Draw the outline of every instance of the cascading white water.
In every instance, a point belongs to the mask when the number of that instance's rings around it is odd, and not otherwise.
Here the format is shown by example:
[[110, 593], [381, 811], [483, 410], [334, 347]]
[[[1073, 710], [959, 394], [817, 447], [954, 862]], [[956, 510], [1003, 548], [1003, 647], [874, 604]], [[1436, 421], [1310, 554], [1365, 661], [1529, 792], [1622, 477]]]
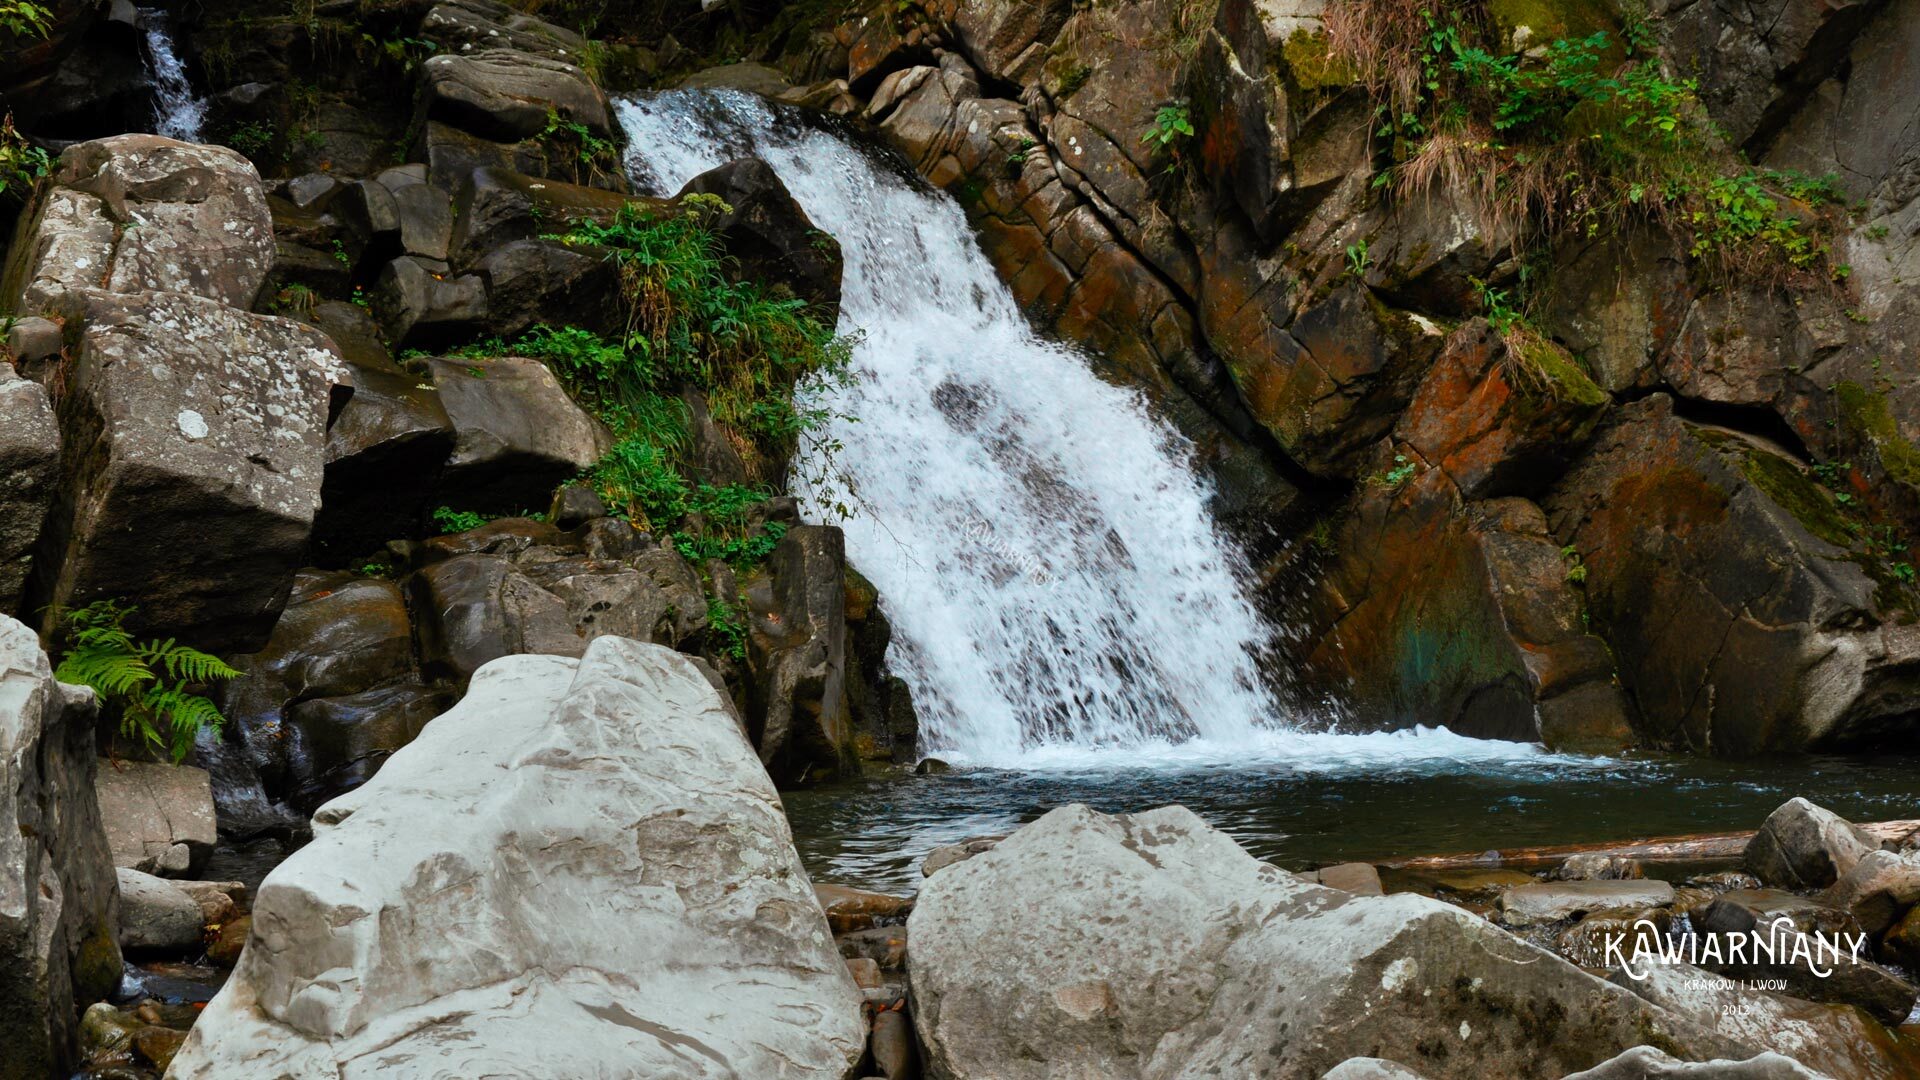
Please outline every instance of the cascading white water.
[[171, 36], [166, 12], [158, 10], [141, 10], [138, 21], [144, 30], [150, 74], [155, 85], [156, 134], [188, 142], [202, 142], [207, 102], [195, 94]]
[[[853, 386], [814, 390], [839, 419], [828, 434], [842, 446], [835, 464], [855, 488], [859, 509], [845, 524], [850, 560], [879, 587], [896, 634], [889, 662], [913, 687], [926, 748], [978, 764], [1022, 765], [1139, 759], [1115, 749], [1148, 750], [1155, 761], [1303, 755], [1341, 736], [1295, 732], [1259, 676], [1254, 657], [1273, 633], [1246, 597], [1242, 555], [1212, 527], [1207, 484], [1190, 469], [1188, 443], [1150, 413], [1139, 393], [1098, 379], [1083, 356], [1036, 336], [977, 244], [958, 204], [847, 139], [734, 91], [677, 91], [619, 102], [618, 114], [629, 139], [628, 168], [639, 188], [670, 195], [701, 172], [749, 155], [768, 162], [818, 226], [840, 240], [844, 257], [842, 331], [861, 331]], [[1344, 751], [1399, 758], [1412, 735], [1359, 738]], [[1479, 755], [1447, 735], [1424, 753]], [[821, 463], [802, 459], [794, 483], [800, 490]]]

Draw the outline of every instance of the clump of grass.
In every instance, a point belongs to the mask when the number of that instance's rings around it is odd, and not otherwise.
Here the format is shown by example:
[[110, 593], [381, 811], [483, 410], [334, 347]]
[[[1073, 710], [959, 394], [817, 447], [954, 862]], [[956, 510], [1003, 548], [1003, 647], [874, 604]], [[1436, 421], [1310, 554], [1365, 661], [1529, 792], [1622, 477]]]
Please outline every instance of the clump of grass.
[[1427, 0], [1336, 0], [1325, 12], [1329, 46], [1376, 98], [1376, 133], [1389, 164], [1375, 182], [1408, 196], [1442, 185], [1470, 197], [1487, 231], [1515, 241], [1572, 231], [1590, 234], [1637, 215], [1685, 235], [1694, 258], [1724, 274], [1827, 271], [1828, 245], [1819, 235], [1814, 210], [1837, 199], [1830, 183], [1745, 165], [1726, 147], [1701, 106], [1694, 81], [1669, 79], [1642, 44], [1643, 34], [1599, 31], [1519, 54], [1500, 45], [1483, 1], [1443, 6]]

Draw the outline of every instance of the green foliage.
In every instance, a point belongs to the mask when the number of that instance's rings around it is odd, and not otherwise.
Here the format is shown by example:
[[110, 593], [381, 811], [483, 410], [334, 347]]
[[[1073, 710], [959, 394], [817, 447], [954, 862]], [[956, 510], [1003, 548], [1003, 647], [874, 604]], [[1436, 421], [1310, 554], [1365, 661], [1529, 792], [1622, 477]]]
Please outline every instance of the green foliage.
[[248, 158], [258, 159], [273, 146], [277, 138], [272, 128], [258, 122], [249, 121], [235, 126], [228, 131], [226, 138], [227, 145]]
[[1370, 266], [1369, 247], [1367, 241], [1363, 239], [1345, 247], [1348, 274], [1355, 278], [1363, 278]]
[[1418, 471], [1418, 465], [1403, 454], [1396, 454], [1393, 459], [1394, 463], [1393, 467], [1371, 477], [1369, 482], [1376, 487], [1384, 489], [1397, 489], [1406, 483]]
[[432, 513], [432, 521], [442, 534], [450, 534], [466, 532], [482, 527], [491, 519], [487, 516], [471, 511], [458, 511], [446, 506], [439, 506]]
[[1344, 0], [1328, 8], [1329, 33], [1341, 58], [1373, 89], [1378, 100], [1376, 129], [1393, 162], [1379, 180], [1411, 195], [1444, 180], [1451, 192], [1471, 198], [1491, 230], [1542, 239], [1567, 230], [1592, 235], [1636, 214], [1682, 231], [1696, 260], [1725, 273], [1817, 271], [1829, 257], [1814, 208], [1837, 201], [1832, 182], [1748, 167], [1727, 149], [1701, 106], [1694, 81], [1668, 79], [1647, 51], [1647, 28], [1630, 18], [1621, 34], [1604, 31], [1551, 41], [1522, 53], [1501, 46], [1483, 1], [1438, 6], [1418, 0]]
[[1485, 317], [1492, 328], [1505, 339], [1525, 324], [1525, 316], [1512, 299], [1508, 290], [1492, 288], [1485, 282], [1477, 278], [1469, 278]]
[[202, 727], [220, 728], [225, 719], [210, 699], [190, 691], [205, 684], [238, 677], [241, 673], [214, 656], [176, 643], [174, 639], [137, 641], [123, 626], [135, 607], [106, 599], [66, 613], [61, 624], [68, 645], [55, 673], [60, 681], [92, 687], [106, 704], [122, 710], [120, 733], [169, 752], [175, 763], [183, 760]]
[[535, 139], [558, 150], [571, 168], [573, 183], [590, 184], [619, 174], [620, 157], [617, 145], [612, 141], [597, 135], [585, 124], [564, 117], [550, 108], [546, 126]]
[[0, 0], [0, 38], [15, 40], [27, 38], [45, 38], [49, 36], [52, 25], [52, 12], [46, 5], [25, 0]]
[[1582, 585], [1587, 581], [1588, 573], [1577, 545], [1566, 545], [1561, 550], [1561, 555], [1569, 564], [1565, 578], [1568, 583], [1576, 585]]
[[1195, 134], [1187, 102], [1180, 100], [1161, 106], [1158, 110], [1153, 121], [1139, 141], [1149, 143], [1164, 149], [1169, 147], [1177, 141]]
[[52, 159], [46, 150], [29, 142], [15, 128], [11, 112], [0, 117], [0, 203], [24, 202], [37, 182], [51, 171]]
[[744, 620], [731, 604], [717, 596], [710, 598], [707, 612], [710, 630], [718, 640], [720, 653], [740, 661], [746, 660], [747, 628]]
[[438, 45], [432, 40], [403, 36], [377, 39], [373, 34], [363, 33], [361, 37], [362, 45], [389, 64], [399, 69], [402, 74], [410, 73], [421, 63], [438, 51]]

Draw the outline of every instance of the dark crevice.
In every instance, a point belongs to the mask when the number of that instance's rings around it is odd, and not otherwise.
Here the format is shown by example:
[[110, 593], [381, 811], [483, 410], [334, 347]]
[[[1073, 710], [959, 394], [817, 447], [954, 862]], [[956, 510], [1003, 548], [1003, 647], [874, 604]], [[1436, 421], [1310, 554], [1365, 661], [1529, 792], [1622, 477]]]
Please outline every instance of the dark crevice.
[[1772, 445], [1803, 463], [1812, 464], [1816, 460], [1802, 438], [1773, 410], [1764, 406], [1741, 405], [1704, 401], [1673, 394], [1674, 415], [1690, 422], [1728, 429]]

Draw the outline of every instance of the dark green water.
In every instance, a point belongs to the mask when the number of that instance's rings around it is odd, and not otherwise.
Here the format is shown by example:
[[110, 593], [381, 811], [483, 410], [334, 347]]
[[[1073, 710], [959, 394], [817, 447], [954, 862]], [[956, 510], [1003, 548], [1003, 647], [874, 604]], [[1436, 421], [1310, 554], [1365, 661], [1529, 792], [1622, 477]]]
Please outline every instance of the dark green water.
[[783, 795], [801, 853], [814, 880], [898, 892], [917, 890], [919, 861], [930, 848], [971, 836], [1007, 832], [1057, 806], [1080, 801], [1107, 812], [1128, 812], [1181, 803], [1238, 839], [1254, 855], [1294, 870], [1346, 860], [1381, 860], [1423, 854], [1755, 828], [1781, 801], [1801, 795], [1856, 821], [1920, 818], [1920, 758], [1811, 758], [1726, 762], [1675, 757], [1581, 759], [1516, 750], [1514, 757], [1487, 759], [1477, 752], [1397, 760], [1370, 753], [1346, 759], [1158, 767], [1138, 763], [1029, 770], [976, 768], [939, 776], [889, 774]]

